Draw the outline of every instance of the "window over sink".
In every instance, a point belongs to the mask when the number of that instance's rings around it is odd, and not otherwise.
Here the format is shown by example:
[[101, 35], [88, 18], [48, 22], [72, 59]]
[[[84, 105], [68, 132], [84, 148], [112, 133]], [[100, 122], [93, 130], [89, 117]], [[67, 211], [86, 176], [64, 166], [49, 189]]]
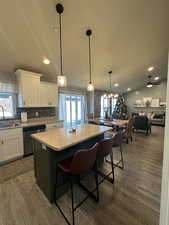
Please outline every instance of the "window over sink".
[[0, 119], [3, 119], [5, 116], [5, 120], [7, 118], [12, 118], [16, 116], [16, 94], [14, 93], [0, 92]]

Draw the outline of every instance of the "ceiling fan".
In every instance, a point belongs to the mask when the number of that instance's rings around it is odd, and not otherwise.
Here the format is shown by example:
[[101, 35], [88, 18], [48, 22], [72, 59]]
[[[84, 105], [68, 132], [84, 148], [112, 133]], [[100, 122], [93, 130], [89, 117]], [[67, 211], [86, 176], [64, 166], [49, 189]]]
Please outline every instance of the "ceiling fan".
[[146, 87], [150, 88], [154, 86], [160, 85], [160, 82], [152, 82], [152, 77], [154, 76], [150, 75], [148, 77], [148, 81], [146, 85]]

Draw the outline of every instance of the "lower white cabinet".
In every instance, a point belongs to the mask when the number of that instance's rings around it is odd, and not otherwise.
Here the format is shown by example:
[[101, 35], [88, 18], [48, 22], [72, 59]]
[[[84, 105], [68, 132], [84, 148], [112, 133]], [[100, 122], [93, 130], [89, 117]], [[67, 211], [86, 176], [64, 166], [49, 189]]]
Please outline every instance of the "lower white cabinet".
[[0, 163], [10, 160], [14, 159], [20, 156], [23, 156], [23, 135], [22, 128], [14, 128], [16, 129], [12, 129], [0, 130]]

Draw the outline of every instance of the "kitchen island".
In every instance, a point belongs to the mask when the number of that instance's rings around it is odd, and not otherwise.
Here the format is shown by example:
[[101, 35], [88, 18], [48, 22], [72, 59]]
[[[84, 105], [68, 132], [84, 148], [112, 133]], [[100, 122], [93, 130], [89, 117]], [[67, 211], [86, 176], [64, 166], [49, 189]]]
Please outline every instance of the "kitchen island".
[[[63, 188], [62, 184], [66, 183], [66, 178], [63, 174], [59, 174], [57, 167], [58, 163], [70, 157], [77, 151], [81, 149], [89, 148], [97, 142], [104, 138], [104, 133], [112, 129], [110, 127], [102, 126], [87, 124], [82, 124], [77, 127], [76, 132], [70, 133], [70, 130], [65, 128], [61, 128], [48, 130], [44, 132], [33, 134], [32, 137], [34, 140], [34, 168], [35, 176], [37, 184], [42, 191], [50, 202], [53, 203], [55, 197], [58, 198], [64, 194], [68, 187]], [[56, 196], [54, 195], [56, 191]]]

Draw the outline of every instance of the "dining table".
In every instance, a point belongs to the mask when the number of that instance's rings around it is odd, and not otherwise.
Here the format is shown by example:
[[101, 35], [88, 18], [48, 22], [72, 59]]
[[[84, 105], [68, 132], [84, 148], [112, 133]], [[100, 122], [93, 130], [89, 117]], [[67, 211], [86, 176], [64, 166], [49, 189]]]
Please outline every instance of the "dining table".
[[127, 125], [129, 121], [130, 120], [126, 120], [112, 119], [96, 118], [92, 118], [94, 119], [88, 119], [88, 123], [99, 124], [111, 127], [116, 129], [117, 130], [120, 128], [127, 126]]

